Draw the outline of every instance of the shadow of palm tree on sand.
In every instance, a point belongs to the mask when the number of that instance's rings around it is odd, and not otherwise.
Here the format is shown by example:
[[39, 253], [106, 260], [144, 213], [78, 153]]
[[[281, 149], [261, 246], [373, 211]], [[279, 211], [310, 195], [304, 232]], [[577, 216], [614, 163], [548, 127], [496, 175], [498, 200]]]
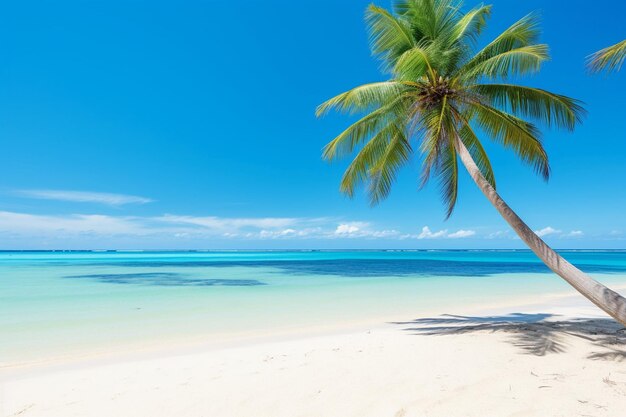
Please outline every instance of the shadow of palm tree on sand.
[[403, 322], [393, 322], [392, 324], [404, 326], [403, 330], [414, 335], [452, 335], [479, 332], [500, 332], [508, 334], [510, 343], [519, 348], [523, 353], [540, 356], [552, 353], [561, 353], [566, 352], [568, 345], [568, 338], [572, 337], [584, 339], [590, 343], [595, 351], [589, 354], [588, 358], [598, 360], [626, 361], [626, 329], [615, 321], [608, 319], [586, 319], [564, 320], [559, 321], [555, 315], [549, 314], [533, 314], [515, 313], [503, 316], [487, 316], [479, 317], [452, 315], [444, 315], [433, 318], [424, 318]]

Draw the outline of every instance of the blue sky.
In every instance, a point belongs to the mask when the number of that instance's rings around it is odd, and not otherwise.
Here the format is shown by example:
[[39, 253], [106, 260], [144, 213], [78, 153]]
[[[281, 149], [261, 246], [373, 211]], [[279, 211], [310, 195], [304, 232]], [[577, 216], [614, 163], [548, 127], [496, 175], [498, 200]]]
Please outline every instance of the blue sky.
[[[523, 248], [464, 172], [457, 210], [447, 222], [434, 184], [418, 192], [418, 162], [404, 169], [389, 199], [373, 209], [361, 195], [351, 201], [338, 192], [338, 182], [347, 162], [330, 165], [320, 159], [320, 148], [350, 122], [345, 117], [330, 116], [318, 121], [314, 115], [315, 106], [331, 96], [362, 83], [384, 79], [370, 53], [362, 15], [368, 1], [281, 2], [277, 1], [200, 2], [112, 1], [6, 2], [0, 8], [1, 63], [0, 90], [0, 249], [103, 248]], [[550, 45], [553, 58], [540, 73], [524, 82], [583, 100], [589, 113], [583, 125], [573, 133], [546, 131], [544, 136], [553, 171], [549, 184], [542, 181], [507, 152], [488, 145], [501, 194], [550, 243], [559, 248], [626, 248], [626, 165], [623, 160], [626, 149], [626, 71], [608, 76], [589, 76], [584, 69], [585, 55], [626, 37], [623, 25], [626, 3], [611, 1], [538, 1], [515, 2], [496, 0], [483, 43], [528, 12], [541, 11], [545, 43]]]

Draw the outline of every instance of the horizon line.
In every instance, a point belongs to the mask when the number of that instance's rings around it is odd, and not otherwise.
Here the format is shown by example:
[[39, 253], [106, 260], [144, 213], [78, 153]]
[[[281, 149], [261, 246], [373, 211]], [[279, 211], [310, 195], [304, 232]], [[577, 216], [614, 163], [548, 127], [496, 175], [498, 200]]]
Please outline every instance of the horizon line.
[[[328, 252], [360, 252], [364, 251], [373, 252], [396, 251], [411, 251], [415, 252], [420, 251], [519, 251], [532, 252], [532, 250], [527, 248], [421, 248], [322, 248], [272, 248], [229, 249], [224, 248], [220, 249], [0, 249], [0, 253], [15, 252], [99, 252], [185, 252], [309, 252], [313, 251]], [[556, 248], [553, 250], [562, 251], [596, 251], [615, 252], [626, 251], [626, 248]]]

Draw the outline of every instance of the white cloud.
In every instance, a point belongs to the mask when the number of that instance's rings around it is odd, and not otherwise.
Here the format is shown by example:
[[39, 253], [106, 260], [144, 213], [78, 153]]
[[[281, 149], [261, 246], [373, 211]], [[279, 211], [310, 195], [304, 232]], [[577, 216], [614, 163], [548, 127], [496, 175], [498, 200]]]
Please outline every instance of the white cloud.
[[487, 235], [486, 238], [487, 239], [494, 239], [505, 238], [510, 236], [510, 232], [509, 230], [505, 230], [503, 231], [499, 231], [493, 232]]
[[421, 233], [417, 236], [417, 239], [433, 239], [438, 238], [445, 237], [447, 230], [441, 230], [436, 232], [432, 232], [428, 226], [424, 226], [422, 229]]
[[[262, 239], [269, 238], [294, 237], [293, 236], [299, 235], [299, 232], [294, 229], [285, 229], [283, 230], [272, 231], [268, 230], [262, 230], [258, 233], [258, 237]], [[255, 236], [253, 234], [249, 236]]]
[[391, 229], [391, 230], [370, 231], [366, 231], [366, 236], [374, 237], [375, 238], [393, 237], [397, 237], [401, 234], [396, 230]]
[[562, 232], [549, 226], [542, 229], [534, 231], [540, 237], [542, 237], [554, 234], [560, 233]]
[[143, 204], [152, 202], [153, 200], [148, 198], [131, 195], [106, 193], [82, 191], [58, 190], [18, 190], [14, 194], [29, 198], [75, 202], [92, 203], [96, 203], [116, 206], [128, 204]]
[[449, 238], [464, 238], [473, 236], [477, 233], [476, 232], [472, 230], [464, 230], [462, 229], [458, 231], [453, 233], [452, 233], [447, 236]]
[[361, 231], [369, 226], [369, 224], [364, 222], [351, 222], [349, 223], [342, 223], [337, 226], [334, 233], [337, 235], [341, 235], [354, 234]]
[[0, 211], [0, 234], [10, 239], [25, 238], [35, 242], [45, 240], [60, 242], [69, 239], [95, 239], [115, 236], [131, 239], [138, 237], [150, 238], [167, 246], [168, 239], [185, 240], [211, 239], [246, 240], [291, 239], [408, 239], [464, 238], [476, 235], [474, 231], [462, 229], [450, 234], [445, 230], [433, 232], [425, 225], [420, 234], [406, 234], [394, 229], [377, 229], [369, 222], [351, 221], [337, 223], [336, 219], [322, 218], [286, 218], [272, 217], [254, 218], [250, 217], [238, 218], [225, 218], [214, 216], [206, 216], [202, 217], [170, 214], [159, 216], [114, 216], [94, 214], [45, 215]]
[[[377, 238], [390, 238], [397, 237], [401, 234], [397, 231], [392, 229], [390, 230], [380, 230], [372, 229], [370, 223], [364, 222], [348, 222], [344, 223], [340, 223], [331, 235], [326, 237], [333, 238], [364, 238], [368, 239]], [[324, 237], [324, 232], [319, 236]]]
[[16, 234], [36, 236], [47, 235], [105, 235], [109, 236], [122, 234], [143, 235], [150, 232], [137, 219], [129, 217], [119, 217], [100, 215], [87, 215], [77, 214], [61, 216], [41, 215], [7, 212], [1, 211], [0, 216], [0, 231], [10, 234]]
[[428, 226], [424, 226], [420, 234], [416, 235], [402, 235], [401, 238], [404, 239], [410, 238], [423, 239], [427, 239], [450, 238], [448, 239], [464, 238], [473, 236], [477, 233], [472, 230], [466, 230], [462, 229], [452, 233], [448, 233], [447, 229], [436, 231], [438, 232], [432, 232]]
[[168, 214], [154, 219], [169, 223], [193, 225], [218, 231], [233, 232], [231, 231], [247, 228], [254, 228], [267, 229], [284, 228], [295, 224], [300, 220], [293, 218], [223, 218], [212, 216], [203, 217], [185, 216], [180, 216]]
[[574, 238], [581, 237], [584, 235], [583, 231], [577, 230], [573, 230], [568, 233], [561, 236], [567, 238]]

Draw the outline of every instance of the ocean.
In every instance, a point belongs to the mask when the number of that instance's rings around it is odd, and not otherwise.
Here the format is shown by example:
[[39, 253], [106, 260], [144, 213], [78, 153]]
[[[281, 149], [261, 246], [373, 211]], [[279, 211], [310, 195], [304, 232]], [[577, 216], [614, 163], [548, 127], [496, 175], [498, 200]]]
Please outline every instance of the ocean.
[[[102, 352], [128, 346], [141, 347], [176, 341], [198, 341], [283, 331], [287, 333], [357, 323], [373, 323], [385, 318], [411, 319], [426, 312], [453, 313], [463, 306], [487, 306], [519, 299], [574, 290], [548, 270], [530, 251], [481, 250], [429, 251], [189, 251], [185, 252], [125, 251], [68, 251], [0, 252], [0, 365], [33, 362], [91, 352]], [[598, 280], [609, 285], [626, 285], [626, 251], [561, 251], [562, 255]]]

